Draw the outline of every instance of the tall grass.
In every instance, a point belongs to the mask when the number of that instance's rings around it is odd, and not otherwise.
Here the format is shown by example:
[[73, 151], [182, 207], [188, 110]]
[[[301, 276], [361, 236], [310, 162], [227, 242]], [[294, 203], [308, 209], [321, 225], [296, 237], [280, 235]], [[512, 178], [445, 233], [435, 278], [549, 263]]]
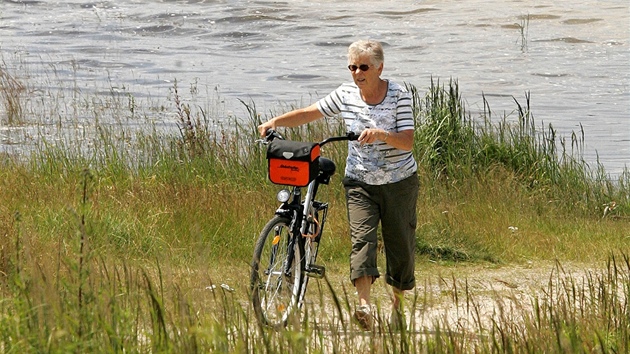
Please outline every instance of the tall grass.
[[12, 125], [19, 124], [23, 116], [21, 97], [25, 90], [25, 88], [23, 84], [4, 68], [5, 65], [0, 65], [0, 98], [4, 107], [5, 120], [8, 125]]
[[612, 182], [604, 183], [609, 180], [602, 168], [592, 171], [582, 157], [584, 142], [584, 132], [573, 133], [569, 141], [559, 136], [551, 124], [537, 128], [530, 105], [530, 95], [526, 94], [524, 104], [514, 98], [516, 118], [506, 114], [497, 122], [492, 122], [492, 113], [484, 97], [484, 110], [480, 117], [472, 117], [460, 95], [457, 82], [451, 81], [446, 88], [432, 81], [427, 95], [423, 98], [415, 87], [411, 87], [418, 105], [419, 128], [417, 133], [416, 152], [425, 163], [424, 167], [433, 173], [435, 178], [463, 181], [486, 174], [489, 170], [500, 168], [514, 174], [524, 186], [534, 191], [543, 191], [551, 200], [563, 200], [556, 206], [563, 209], [566, 205], [571, 212], [579, 211], [588, 214], [613, 198], [626, 199], [623, 193], [616, 194]]
[[[451, 264], [516, 264], [557, 259], [607, 265], [580, 278], [566, 277], [560, 265], [549, 277], [549, 286], [524, 298], [493, 298], [493, 316], [481, 318], [483, 297], [457, 278], [437, 294], [452, 294], [462, 317], [471, 318], [470, 326], [460, 327], [452, 322], [429, 286], [418, 289], [410, 301], [409, 320], [414, 320], [408, 332], [394, 333], [387, 326], [387, 308], [378, 306], [379, 328], [375, 334], [358, 333], [348, 317], [354, 298], [342, 281], [311, 282], [309, 302], [287, 331], [274, 332], [257, 326], [248, 303], [246, 278], [256, 234], [276, 208], [275, 187], [267, 183], [264, 147], [256, 143], [256, 126], [265, 118], [253, 102], [243, 102], [244, 115], [224, 115], [194, 101], [197, 89], [191, 86], [189, 98], [175, 83], [166, 101], [146, 107], [132, 96], [108, 90], [106, 97], [88, 97], [73, 88], [71, 97], [51, 94], [42, 99], [24, 96], [26, 86], [1, 66], [4, 125], [39, 132], [32, 150], [24, 156], [0, 154], [0, 302], [0, 352], [304, 352], [362, 351], [381, 352], [519, 352], [543, 348], [551, 352], [584, 351], [621, 352], [628, 349], [628, 229], [630, 175], [626, 171], [618, 181], [610, 181], [602, 167], [592, 172], [580, 158], [584, 132], [571, 136], [568, 143], [550, 126], [536, 127], [527, 95], [524, 103], [515, 100], [515, 115], [506, 114], [495, 124], [488, 104], [480, 117], [471, 116], [454, 80], [444, 86], [432, 81], [425, 94], [411, 84], [417, 128], [414, 149], [422, 185], [419, 201], [418, 253], [420, 266], [435, 263], [447, 270]], [[345, 274], [348, 243], [343, 190], [338, 179], [320, 192], [331, 206], [320, 258], [332, 274]], [[341, 120], [330, 119], [283, 132], [290, 139], [315, 141], [345, 132]], [[346, 145], [333, 143], [323, 150], [343, 171]], [[45, 102], [44, 117], [38, 121], [37, 102]], [[158, 116], [168, 123], [155, 124]]]

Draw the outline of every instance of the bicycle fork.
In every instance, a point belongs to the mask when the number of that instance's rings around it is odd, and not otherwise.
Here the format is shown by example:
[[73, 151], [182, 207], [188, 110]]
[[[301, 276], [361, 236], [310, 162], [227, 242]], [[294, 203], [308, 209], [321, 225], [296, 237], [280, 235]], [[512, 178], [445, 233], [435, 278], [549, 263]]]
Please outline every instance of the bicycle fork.
[[281, 241], [287, 242], [287, 257], [282, 266], [282, 272], [285, 276], [290, 277], [291, 275], [291, 266], [295, 257], [295, 253], [294, 250], [296, 237], [291, 237], [286, 240], [282, 240], [280, 226], [276, 226], [274, 233], [274, 237], [272, 241], [272, 245], [269, 259], [269, 263], [267, 268], [264, 272], [265, 275], [270, 275], [273, 271], [274, 266], [276, 262], [276, 258]]
[[273, 266], [274, 266], [279, 246], [279, 244], [281, 240], [281, 233], [280, 226], [276, 226], [274, 232], [274, 237], [272, 241], [272, 246], [270, 254], [269, 264], [266, 271], [264, 271], [264, 274], [267, 275], [271, 274]]

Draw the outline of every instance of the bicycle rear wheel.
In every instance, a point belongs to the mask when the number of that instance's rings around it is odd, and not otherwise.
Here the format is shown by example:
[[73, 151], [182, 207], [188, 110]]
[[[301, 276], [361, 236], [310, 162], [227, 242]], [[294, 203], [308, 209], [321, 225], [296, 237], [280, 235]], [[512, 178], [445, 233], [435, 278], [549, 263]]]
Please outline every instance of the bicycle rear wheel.
[[[252, 301], [257, 319], [263, 324], [271, 327], [278, 328], [286, 326], [288, 318], [299, 307], [298, 302], [303, 274], [303, 262], [298, 241], [291, 243], [291, 218], [276, 216], [268, 222], [262, 231], [256, 244], [251, 268], [250, 288], [252, 297]], [[289, 267], [284, 266], [289, 260], [289, 246], [293, 244], [293, 256]]]

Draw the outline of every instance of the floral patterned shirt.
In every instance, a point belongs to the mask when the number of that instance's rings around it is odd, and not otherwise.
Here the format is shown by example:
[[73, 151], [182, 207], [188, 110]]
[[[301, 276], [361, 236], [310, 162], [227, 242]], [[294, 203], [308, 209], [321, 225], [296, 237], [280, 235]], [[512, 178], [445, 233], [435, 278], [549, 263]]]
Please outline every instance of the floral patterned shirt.
[[[329, 117], [340, 114], [345, 123], [347, 130], [360, 134], [364, 129], [373, 128], [378, 128], [394, 132], [414, 129], [414, 124], [411, 95], [405, 88], [394, 82], [388, 81], [388, 91], [383, 101], [375, 105], [366, 104], [361, 97], [359, 89], [354, 83], [345, 83], [317, 102], [317, 107], [322, 114]], [[362, 145], [356, 141], [350, 141], [348, 147], [348, 154], [345, 173], [347, 177], [372, 185], [380, 185], [398, 182], [412, 175], [417, 169], [416, 162], [411, 151], [400, 150], [380, 141], [370, 144]]]

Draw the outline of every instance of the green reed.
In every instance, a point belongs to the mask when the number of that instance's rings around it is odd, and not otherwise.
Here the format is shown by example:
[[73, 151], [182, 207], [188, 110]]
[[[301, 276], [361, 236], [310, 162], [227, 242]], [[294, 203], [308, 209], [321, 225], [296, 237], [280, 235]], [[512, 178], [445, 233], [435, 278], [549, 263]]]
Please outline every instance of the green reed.
[[505, 114], [497, 123], [493, 122], [491, 110], [484, 97], [484, 109], [479, 118], [472, 116], [460, 94], [457, 82], [451, 81], [447, 87], [432, 81], [427, 94], [422, 97], [417, 88], [412, 87], [418, 123], [417, 138], [415, 150], [425, 168], [439, 180], [462, 181], [483, 176], [493, 169], [500, 168], [511, 172], [533, 193], [540, 191], [553, 200], [561, 201], [557, 206], [561, 208], [568, 206], [570, 210], [589, 213], [614, 199], [628, 201], [623, 191], [616, 191], [601, 166], [593, 172], [582, 158], [584, 131], [572, 134], [569, 141], [559, 136], [552, 125], [537, 127], [530, 105], [530, 96], [526, 93], [524, 105], [514, 98], [516, 107], [513, 114]]

